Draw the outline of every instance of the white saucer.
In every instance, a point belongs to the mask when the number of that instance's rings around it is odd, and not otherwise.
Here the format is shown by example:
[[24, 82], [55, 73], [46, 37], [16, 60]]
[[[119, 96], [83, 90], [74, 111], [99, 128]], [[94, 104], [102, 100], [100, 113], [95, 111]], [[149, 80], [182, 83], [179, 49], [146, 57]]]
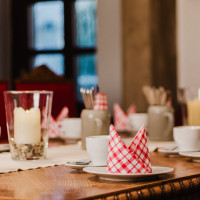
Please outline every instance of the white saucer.
[[179, 154], [183, 156], [191, 158], [192, 160], [196, 162], [200, 162], [200, 152], [180, 152]]
[[160, 148], [159, 147], [158, 152], [170, 154], [178, 154], [179, 152], [178, 147], [174, 146], [170, 147]]
[[106, 180], [123, 181], [128, 181], [139, 180], [148, 178], [153, 177], [164, 174], [171, 172], [175, 169], [168, 167], [153, 166], [152, 169], [152, 173], [142, 174], [129, 174], [111, 173], [107, 172], [107, 167], [89, 167], [83, 168], [83, 171], [96, 175], [100, 178]]
[[180, 157], [184, 155], [182, 154], [186, 154], [188, 153], [200, 151], [199, 149], [189, 150], [191, 151], [187, 150], [183, 151], [185, 150], [179, 150], [179, 148], [175, 146], [174, 147], [172, 146], [173, 147], [164, 148], [160, 148], [159, 147], [158, 152], [168, 154], [169, 157]]
[[65, 164], [67, 166], [73, 169], [76, 169], [81, 170], [86, 167], [102, 167], [106, 165], [101, 166], [103, 165], [95, 165], [91, 163], [87, 164], [75, 164], [78, 162], [86, 162], [90, 161], [87, 159], [83, 159], [85, 160], [80, 160], [72, 162], [69, 162]]

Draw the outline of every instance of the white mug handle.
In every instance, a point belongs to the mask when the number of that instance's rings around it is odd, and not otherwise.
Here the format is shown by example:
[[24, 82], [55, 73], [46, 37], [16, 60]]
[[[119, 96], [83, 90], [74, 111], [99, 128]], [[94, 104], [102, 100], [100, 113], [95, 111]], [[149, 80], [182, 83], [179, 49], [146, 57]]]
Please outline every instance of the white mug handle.
[[164, 115], [164, 116], [168, 118], [168, 124], [165, 132], [164, 133], [164, 134], [166, 137], [169, 136], [170, 132], [171, 134], [171, 129], [173, 128], [174, 124], [174, 118], [173, 113], [169, 112], [165, 112]]

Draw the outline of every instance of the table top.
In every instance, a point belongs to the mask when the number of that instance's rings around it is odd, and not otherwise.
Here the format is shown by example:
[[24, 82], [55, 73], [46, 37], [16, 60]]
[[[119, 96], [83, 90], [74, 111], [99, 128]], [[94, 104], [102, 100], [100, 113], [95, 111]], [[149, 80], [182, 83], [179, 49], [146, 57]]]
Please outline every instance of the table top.
[[85, 173], [68, 167], [64, 165], [15, 172], [0, 174], [0, 199], [74, 199], [90, 199], [106, 197], [113, 199], [117, 196], [119, 199], [123, 196], [127, 198], [131, 195], [136, 199], [141, 199], [144, 197], [155, 195], [161, 195], [165, 193], [172, 193], [183, 190], [198, 188], [200, 187], [200, 163], [191, 162], [188, 158], [182, 157], [178, 158], [174, 157], [168, 157], [164, 154], [159, 152], [150, 152], [152, 166], [162, 166], [171, 167], [176, 169], [168, 174], [157, 177], [151, 180], [146, 180], [134, 182], [122, 182], [101, 180], [94, 175]]

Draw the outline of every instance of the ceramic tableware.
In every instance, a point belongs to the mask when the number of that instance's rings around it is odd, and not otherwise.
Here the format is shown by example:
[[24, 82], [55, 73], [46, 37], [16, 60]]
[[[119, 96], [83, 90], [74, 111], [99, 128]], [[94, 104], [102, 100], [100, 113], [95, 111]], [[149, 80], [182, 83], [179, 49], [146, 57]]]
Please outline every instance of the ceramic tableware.
[[107, 172], [107, 167], [89, 167], [83, 168], [83, 171], [93, 174], [97, 176], [102, 179], [106, 180], [117, 181], [131, 181], [144, 180], [150, 178], [152, 178], [156, 176], [169, 173], [173, 171], [175, 169], [168, 167], [152, 166], [152, 173], [147, 173], [143, 174], [139, 173], [134, 174], [134, 173], [129, 174], [115, 173], [111, 173]]
[[179, 151], [196, 151], [200, 150], [200, 126], [181, 126], [177, 127], [174, 127], [173, 130], [173, 136], [176, 143], [179, 149]]
[[168, 106], [155, 105], [151, 105], [148, 109], [148, 136], [150, 140], [155, 141], [168, 141], [173, 140], [173, 134], [174, 118], [174, 114], [173, 116], [174, 111], [172, 107]]
[[64, 120], [58, 122], [59, 124], [59, 137], [65, 140], [73, 139], [76, 140], [81, 138], [81, 127], [82, 125], [81, 118], [67, 118], [63, 119]]
[[91, 160], [93, 165], [105, 165], [107, 164], [108, 152], [109, 136], [107, 135], [102, 135], [100, 136], [94, 136], [86, 137], [86, 148]]
[[143, 124], [147, 130], [148, 124], [148, 114], [146, 113], [133, 113], [129, 115], [129, 121], [130, 129], [133, 131], [138, 131], [141, 127]]

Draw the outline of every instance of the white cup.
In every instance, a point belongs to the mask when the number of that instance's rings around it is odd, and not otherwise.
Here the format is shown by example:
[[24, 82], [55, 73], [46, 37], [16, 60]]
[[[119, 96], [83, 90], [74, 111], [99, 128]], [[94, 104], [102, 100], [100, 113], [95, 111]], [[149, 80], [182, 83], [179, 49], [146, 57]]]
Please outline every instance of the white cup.
[[97, 136], [92, 136], [86, 137], [86, 149], [89, 155], [93, 165], [100, 166], [107, 165], [108, 151], [109, 139], [109, 135], [99, 135]]
[[148, 114], [146, 113], [132, 113], [134, 114], [130, 114], [129, 117], [129, 122], [130, 130], [136, 131], [140, 131], [139, 130], [143, 124], [144, 125], [146, 129], [148, 125]]
[[173, 136], [176, 143], [178, 147], [179, 151], [193, 151], [200, 150], [200, 126], [181, 126], [177, 127], [174, 127], [173, 130]]
[[79, 118], [67, 118], [63, 119], [64, 120], [58, 122], [59, 124], [59, 136], [63, 139], [80, 139], [81, 137], [81, 125], [82, 127], [81, 119]]

